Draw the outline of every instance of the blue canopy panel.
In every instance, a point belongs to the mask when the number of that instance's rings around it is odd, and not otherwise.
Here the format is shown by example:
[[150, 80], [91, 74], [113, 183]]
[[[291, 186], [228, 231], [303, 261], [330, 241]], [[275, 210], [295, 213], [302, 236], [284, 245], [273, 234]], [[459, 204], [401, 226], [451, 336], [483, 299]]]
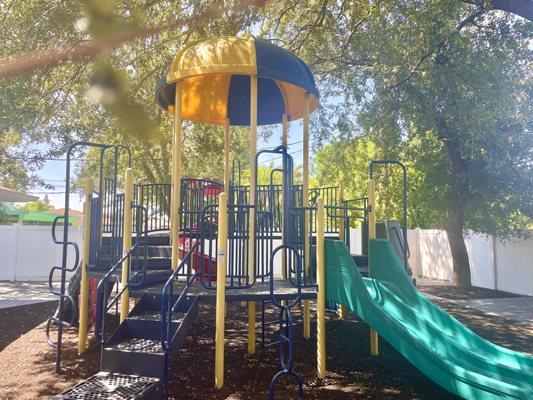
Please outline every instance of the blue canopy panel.
[[[258, 125], [266, 125], [279, 123], [285, 110], [284, 100], [281, 92], [277, 84], [274, 80], [258, 77]], [[250, 122], [250, 76], [240, 75], [232, 75], [228, 95], [228, 116], [231, 125], [249, 126]]]
[[268, 41], [261, 39], [255, 39], [256, 59], [258, 76], [261, 77], [290, 83], [308, 91], [310, 93], [319, 98], [319, 93], [316, 87], [313, 75], [305, 63], [296, 56], [289, 52], [275, 45]]

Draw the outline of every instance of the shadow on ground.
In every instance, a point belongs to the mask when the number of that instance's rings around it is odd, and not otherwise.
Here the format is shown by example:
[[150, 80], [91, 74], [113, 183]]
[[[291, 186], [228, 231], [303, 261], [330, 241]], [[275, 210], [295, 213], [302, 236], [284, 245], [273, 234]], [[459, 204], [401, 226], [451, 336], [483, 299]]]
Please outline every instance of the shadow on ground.
[[[327, 323], [328, 375], [323, 381], [316, 378], [316, 353], [314, 329], [310, 340], [303, 340], [300, 328], [296, 328], [295, 369], [303, 379], [306, 399], [395, 399], [419, 399], [436, 400], [457, 398], [440, 388], [413, 367], [397, 352], [382, 340], [378, 357], [369, 356], [369, 331], [367, 326], [352, 315], [348, 320], [342, 321], [329, 314]], [[266, 399], [271, 377], [281, 369], [276, 345], [261, 350], [259, 328], [257, 354], [252, 356], [246, 354], [247, 309], [235, 303], [230, 303], [227, 311], [225, 387], [220, 390], [214, 390], [214, 310], [212, 304], [201, 304], [198, 319], [173, 365], [171, 380], [171, 398], [176, 399]], [[0, 354], [0, 398], [17, 400], [49, 398], [95, 373], [99, 370], [99, 349], [92, 349], [82, 356], [77, 356], [77, 331], [71, 328], [65, 335], [62, 373], [54, 373], [54, 350], [44, 343], [44, 326], [40, 325], [6, 347]], [[438, 299], [438, 303], [482, 336], [498, 344], [521, 351], [533, 352], [533, 332], [521, 325], [458, 306], [451, 302]], [[295, 399], [295, 385], [289, 378], [279, 380], [276, 390], [276, 399]], [[276, 325], [272, 325], [267, 334], [269, 342], [277, 339]], [[295, 314], [295, 322], [301, 327], [301, 314], [298, 310]], [[273, 319], [276, 315], [271, 309], [268, 318]]]

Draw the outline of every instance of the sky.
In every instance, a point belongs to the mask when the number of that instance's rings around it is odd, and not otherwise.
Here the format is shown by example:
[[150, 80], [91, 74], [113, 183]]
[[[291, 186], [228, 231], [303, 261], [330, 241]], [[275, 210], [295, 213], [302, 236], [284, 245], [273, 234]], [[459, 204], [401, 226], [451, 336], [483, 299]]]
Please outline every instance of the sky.
[[[46, 161], [42, 169], [37, 174], [48, 184], [54, 185], [55, 189], [35, 188], [27, 193], [39, 196], [42, 200], [47, 195], [51, 205], [57, 208], [64, 208], [65, 194], [65, 174], [66, 162], [63, 158], [59, 160], [52, 160]], [[295, 121], [289, 125], [288, 137], [289, 149], [289, 153], [293, 155], [295, 166], [301, 164], [302, 160], [302, 126], [301, 121]], [[267, 140], [259, 139], [257, 145], [257, 149], [272, 148], [281, 144], [281, 126], [277, 126], [271, 137]], [[81, 195], [74, 193], [70, 195], [70, 208], [74, 210], [82, 211], [83, 207]], [[264, 165], [271, 165], [269, 160], [273, 159], [275, 165], [281, 161], [279, 157], [266, 155], [259, 160]], [[72, 171], [76, 171], [76, 161], [73, 160]], [[310, 158], [312, 155], [312, 147], [310, 150]]]

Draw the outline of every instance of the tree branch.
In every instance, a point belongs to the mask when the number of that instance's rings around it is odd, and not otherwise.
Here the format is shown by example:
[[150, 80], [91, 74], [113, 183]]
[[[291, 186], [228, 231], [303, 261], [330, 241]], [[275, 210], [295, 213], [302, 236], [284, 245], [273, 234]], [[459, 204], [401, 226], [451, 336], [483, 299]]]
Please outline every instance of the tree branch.
[[[43, 52], [26, 54], [12, 61], [0, 65], [0, 80], [9, 77], [32, 71], [38, 69], [54, 67], [64, 62], [82, 59], [95, 56], [102, 53], [110, 51], [120, 46], [125, 43], [158, 35], [162, 32], [178, 28], [187, 24], [191, 26], [197, 25], [207, 19], [216, 18], [220, 13], [220, 6], [218, 3], [208, 8], [203, 12], [189, 17], [179, 18], [168, 24], [161, 26], [126, 32], [120, 34], [94, 39], [88, 43], [74, 45], [61, 49], [50, 49]], [[235, 4], [234, 11], [243, 11], [253, 6], [259, 8], [264, 6], [268, 0], [243, 0]]]
[[407, 75], [400, 79], [395, 81], [393, 84], [387, 86], [387, 89], [393, 89], [401, 85], [406, 82], [417, 72], [419, 67], [424, 61], [430, 57], [441, 47], [448, 42], [452, 34], [460, 32], [464, 27], [473, 21], [479, 16], [487, 11], [483, 9], [480, 9], [470, 15], [461, 21], [454, 30], [440, 40], [422, 55], [410, 69]]

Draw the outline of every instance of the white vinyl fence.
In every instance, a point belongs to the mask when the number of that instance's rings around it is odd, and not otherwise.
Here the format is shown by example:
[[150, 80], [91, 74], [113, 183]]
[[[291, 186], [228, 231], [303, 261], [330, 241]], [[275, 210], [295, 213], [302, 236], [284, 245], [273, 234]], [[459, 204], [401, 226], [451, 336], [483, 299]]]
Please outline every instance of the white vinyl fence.
[[[473, 285], [493, 289], [501, 290], [519, 294], [533, 295], [533, 235], [527, 239], [503, 242], [483, 235], [470, 235], [465, 239], [470, 260]], [[60, 266], [62, 246], [53, 244], [49, 226], [21, 226], [16, 225], [0, 225], [0, 280], [19, 281], [30, 280], [47, 281], [50, 268], [55, 265]], [[415, 229], [407, 231], [410, 250], [410, 264], [415, 276], [451, 281], [453, 278], [451, 254], [445, 230], [427, 230]], [[355, 254], [361, 254], [361, 231], [352, 229], [350, 233], [351, 251]], [[83, 227], [69, 227], [69, 240], [77, 242], [81, 249]], [[69, 248], [69, 266], [74, 262], [74, 252]], [[279, 260], [275, 260], [275, 272], [279, 274]], [[58, 235], [62, 234], [62, 227], [58, 227]], [[275, 241], [274, 246], [280, 243]]]
[[[533, 295], [533, 235], [530, 234], [528, 238], [502, 241], [490, 236], [475, 234], [471, 234], [466, 237], [466, 245], [469, 257], [473, 285], [481, 287], [500, 290], [518, 294]], [[426, 230], [416, 229], [408, 231], [408, 240], [411, 253], [410, 263], [415, 275], [429, 278], [453, 281], [453, 269], [451, 253], [446, 232], [442, 230]]]
[[[61, 266], [62, 246], [52, 242], [51, 226], [14, 225], [0, 225], [0, 280], [19, 281], [47, 281], [51, 266]], [[81, 253], [82, 227], [69, 227], [69, 241], [77, 242]], [[74, 262], [74, 251], [69, 245], [69, 268]], [[57, 226], [58, 241], [62, 238], [63, 226]], [[56, 278], [59, 278], [59, 272], [57, 272]]]

